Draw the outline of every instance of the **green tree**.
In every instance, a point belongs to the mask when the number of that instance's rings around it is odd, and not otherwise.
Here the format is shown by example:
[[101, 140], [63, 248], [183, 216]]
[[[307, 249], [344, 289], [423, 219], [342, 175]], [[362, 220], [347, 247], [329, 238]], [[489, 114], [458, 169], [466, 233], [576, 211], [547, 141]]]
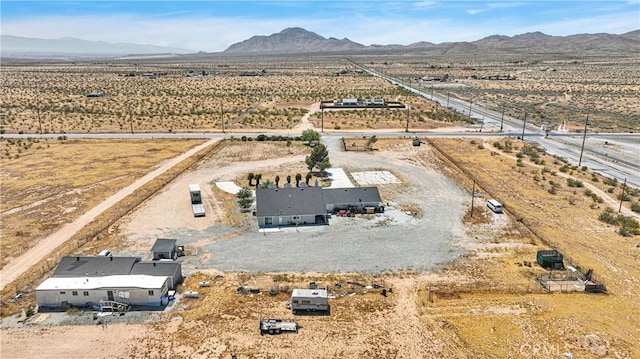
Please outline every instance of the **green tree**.
[[241, 189], [236, 193], [237, 200], [238, 198], [238, 203], [241, 209], [244, 210], [248, 209], [251, 206], [252, 202], [252, 193], [250, 189], [246, 187], [245, 187]]
[[255, 177], [254, 173], [250, 172], [247, 176], [247, 178], [249, 182], [249, 186], [252, 186], [252, 182]]
[[277, 174], [275, 177], [275, 181], [274, 179], [276, 186], [277, 187], [279, 187], [279, 184], [280, 178]]
[[310, 155], [306, 157], [305, 162], [309, 170], [309, 171], [313, 171], [314, 168], [318, 167], [322, 173], [327, 168], [331, 167], [329, 160], [328, 151], [324, 144], [319, 144], [315, 147], [314, 147]]
[[256, 174], [254, 177], [256, 181], [256, 187], [259, 186], [260, 182], [261, 178], [262, 180], [262, 175], [260, 174]]
[[309, 182], [312, 177], [312, 174], [311, 173], [307, 173], [306, 177], [305, 178], [305, 182], [308, 186], [309, 184]]
[[299, 184], [302, 179], [302, 175], [299, 173], [298, 172], [295, 176], [296, 183], [296, 187], [299, 187]]
[[319, 133], [318, 132], [311, 129], [310, 129], [303, 131], [301, 136], [301, 140], [305, 142], [318, 141], [320, 137]]
[[291, 175], [287, 175], [286, 179], [287, 183], [289, 183], [290, 185], [291, 181]]

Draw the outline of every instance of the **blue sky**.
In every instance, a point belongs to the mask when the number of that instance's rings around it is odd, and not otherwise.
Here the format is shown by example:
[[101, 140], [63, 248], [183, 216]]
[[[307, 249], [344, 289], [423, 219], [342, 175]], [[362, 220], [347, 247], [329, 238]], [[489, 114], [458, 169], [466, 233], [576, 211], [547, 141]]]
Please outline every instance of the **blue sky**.
[[420, 41], [437, 43], [457, 41], [472, 41], [496, 34], [511, 36], [528, 32], [540, 31], [550, 35], [564, 35], [605, 32], [618, 34], [640, 29], [640, 0], [608, 1], [555, 1], [549, 0], [525, 1], [352, 1], [163, 1], [23, 1], [1, 0], [1, 34], [30, 37], [49, 38], [73, 37], [111, 42], [124, 42], [185, 48], [195, 51], [222, 51], [232, 44], [255, 35], [269, 35], [290, 27], [301, 27], [325, 37], [347, 38], [366, 45], [377, 44], [408, 44]]

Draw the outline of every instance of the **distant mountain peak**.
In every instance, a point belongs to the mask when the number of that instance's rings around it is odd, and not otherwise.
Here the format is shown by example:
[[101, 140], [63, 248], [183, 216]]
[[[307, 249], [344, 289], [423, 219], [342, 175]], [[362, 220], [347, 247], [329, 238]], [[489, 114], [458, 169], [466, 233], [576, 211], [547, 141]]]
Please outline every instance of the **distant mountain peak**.
[[347, 39], [339, 40], [335, 38], [327, 38], [299, 27], [292, 27], [267, 36], [258, 35], [232, 45], [223, 52], [228, 53], [259, 53], [263, 54], [274, 53], [298, 53], [321, 52], [362, 50], [365, 46]]

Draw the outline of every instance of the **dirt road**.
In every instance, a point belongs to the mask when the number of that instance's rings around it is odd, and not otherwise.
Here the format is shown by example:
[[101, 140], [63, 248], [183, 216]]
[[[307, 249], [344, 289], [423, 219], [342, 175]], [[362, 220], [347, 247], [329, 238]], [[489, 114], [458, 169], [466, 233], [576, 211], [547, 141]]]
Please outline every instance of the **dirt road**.
[[70, 238], [81, 229], [87, 225], [103, 212], [123, 199], [150, 181], [168, 170], [180, 162], [201, 150], [219, 141], [219, 139], [212, 139], [164, 163], [159, 167], [118, 192], [84, 214], [71, 223], [67, 224], [52, 234], [44, 238], [34, 247], [19, 257], [13, 259], [4, 267], [0, 273], [0, 289], [4, 289], [3, 288], [29, 269]]

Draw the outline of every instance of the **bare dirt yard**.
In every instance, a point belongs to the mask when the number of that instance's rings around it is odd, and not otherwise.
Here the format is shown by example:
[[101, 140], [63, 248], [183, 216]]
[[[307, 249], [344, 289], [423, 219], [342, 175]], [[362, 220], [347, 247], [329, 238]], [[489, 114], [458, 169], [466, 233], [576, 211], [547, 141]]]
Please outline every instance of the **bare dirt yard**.
[[[299, 170], [308, 147], [272, 142], [230, 142], [191, 171], [184, 173], [111, 229], [122, 241], [118, 255], [149, 256], [149, 248], [156, 237], [173, 237], [193, 251], [182, 259], [186, 280], [174, 302], [162, 312], [133, 312], [106, 318], [108, 325], [104, 329], [93, 320], [90, 312], [40, 313], [22, 325], [14, 315], [4, 319], [1, 330], [2, 358], [47, 357], [39, 349], [54, 340], [61, 343], [48, 357], [77, 355], [92, 351], [102, 357], [131, 358], [227, 358], [234, 354], [241, 358], [317, 357], [478, 358], [544, 358], [570, 356], [588, 358], [633, 358], [639, 356], [639, 277], [637, 237], [621, 237], [615, 228], [596, 219], [603, 207], [589, 208], [594, 200], [564, 185], [549, 194], [549, 178], [559, 177], [561, 165], [542, 155], [548, 167], [547, 180], [535, 181], [534, 168], [540, 178], [543, 170], [526, 162], [521, 166], [504, 151], [492, 156], [490, 150], [468, 140], [440, 140], [414, 148], [410, 139], [380, 139], [371, 152], [342, 152], [339, 138], [326, 138], [332, 164], [348, 172], [388, 171], [402, 182], [378, 186], [389, 210], [382, 216], [331, 219], [331, 225], [260, 233], [251, 214], [239, 212], [233, 196], [216, 188], [215, 181], [231, 180], [243, 187], [248, 172], [285, 176]], [[598, 279], [605, 281], [610, 293], [602, 295], [545, 293], [535, 278], [549, 273], [533, 264], [537, 250], [556, 246], [576, 267], [594, 269]], [[291, 289], [308, 286], [311, 281], [328, 288], [332, 296], [330, 316], [295, 316], [302, 329], [296, 334], [260, 336], [258, 329], [259, 318], [293, 318], [286, 304]], [[187, 185], [196, 182], [203, 187], [207, 217], [194, 219], [189, 209]], [[493, 214], [483, 203], [490, 196], [505, 202], [506, 214]], [[476, 198], [472, 217], [470, 209], [472, 178], [476, 180]], [[179, 294], [187, 290], [200, 291], [200, 299], [185, 298]], [[260, 289], [260, 293], [239, 294], [238, 286]], [[211, 287], [199, 288], [199, 281], [211, 281]], [[510, 181], [493, 181], [496, 172]], [[590, 174], [573, 172], [586, 182]], [[515, 144], [514, 153], [523, 149]]]

